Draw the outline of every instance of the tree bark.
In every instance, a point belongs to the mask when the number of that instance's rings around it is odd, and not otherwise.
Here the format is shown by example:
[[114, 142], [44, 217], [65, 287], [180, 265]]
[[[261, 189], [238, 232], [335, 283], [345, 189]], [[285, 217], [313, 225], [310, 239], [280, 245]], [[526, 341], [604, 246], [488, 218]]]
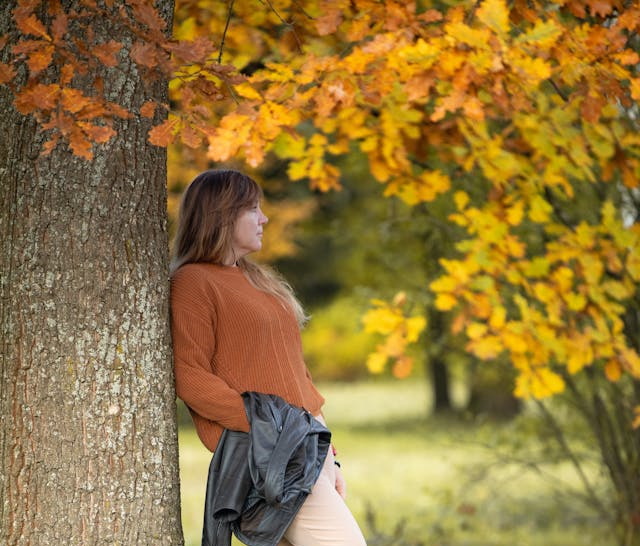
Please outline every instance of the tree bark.
[[[0, 544], [128, 545], [183, 544], [180, 521], [177, 434], [168, 315], [168, 249], [166, 225], [166, 152], [146, 142], [150, 121], [134, 117], [118, 125], [118, 136], [105, 145], [96, 146], [94, 161], [77, 158], [63, 145], [48, 156], [40, 155], [43, 137], [33, 119], [19, 115], [12, 106], [13, 96], [7, 87], [0, 87], [0, 153], [1, 307], [2, 349], [0, 377]], [[166, 81], [146, 84], [125, 55], [120, 67], [108, 74], [105, 94], [130, 109], [150, 98], [166, 99]], [[15, 0], [0, 8], [0, 35], [10, 28]], [[115, 34], [97, 19], [95, 33]], [[165, 1], [165, 17], [169, 17], [174, 3]]]

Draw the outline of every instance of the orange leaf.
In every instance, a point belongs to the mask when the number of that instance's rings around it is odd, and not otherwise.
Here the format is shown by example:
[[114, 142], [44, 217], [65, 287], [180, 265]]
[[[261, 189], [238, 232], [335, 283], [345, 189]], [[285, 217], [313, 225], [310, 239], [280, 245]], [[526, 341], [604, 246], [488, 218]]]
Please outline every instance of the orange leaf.
[[49, 155], [57, 145], [60, 139], [60, 133], [56, 132], [52, 136], [50, 140], [46, 141], [43, 146], [42, 155]]
[[24, 35], [32, 35], [41, 37], [51, 41], [51, 38], [47, 32], [45, 27], [41, 21], [33, 14], [25, 18], [21, 17], [16, 17], [16, 22], [19, 29]]
[[178, 122], [178, 118], [168, 118], [162, 123], [152, 128], [149, 132], [149, 142], [157, 146], [165, 147], [172, 143], [175, 137], [176, 129]]
[[166, 22], [160, 15], [153, 5], [153, 3], [149, 3], [148, 0], [133, 0], [127, 3], [134, 5], [132, 7], [134, 20], [147, 26], [149, 30], [156, 31], [163, 31], [166, 27]]
[[64, 87], [70, 85], [72, 81], [75, 71], [73, 64], [66, 64], [61, 68], [60, 81], [60, 85]]
[[159, 64], [157, 47], [153, 44], [141, 42], [137, 42], [131, 47], [130, 56], [137, 64], [150, 68], [154, 68]]
[[620, 365], [617, 360], [611, 359], [606, 363], [605, 368], [605, 374], [608, 380], [612, 382], [618, 381], [622, 375], [622, 369]]
[[64, 88], [61, 93], [61, 102], [64, 109], [71, 113], [77, 113], [86, 108], [93, 105], [96, 101], [90, 97], [85, 96], [82, 91], [74, 88]]
[[343, 18], [341, 9], [327, 9], [324, 14], [316, 18], [316, 27], [318, 34], [322, 36], [334, 33], [342, 22]]
[[71, 131], [69, 138], [69, 143], [73, 153], [88, 160], [93, 159], [92, 142], [88, 139], [83, 131], [78, 126]]
[[201, 36], [195, 40], [189, 41], [180, 41], [169, 46], [170, 51], [185, 63], [204, 63], [212, 53], [215, 47], [213, 43], [207, 37]]
[[110, 126], [98, 125], [86, 122], [78, 122], [77, 124], [85, 133], [90, 140], [99, 143], [105, 143], [118, 133]]
[[36, 110], [51, 110], [57, 103], [60, 90], [59, 86], [55, 84], [35, 84], [34, 86], [25, 88], [16, 95], [15, 104], [17, 110], [23, 114], [28, 114]]
[[53, 36], [56, 41], [61, 41], [67, 32], [68, 28], [68, 16], [63, 12], [59, 12], [55, 18], [52, 23], [51, 28]]
[[53, 54], [56, 48], [51, 44], [44, 44], [41, 48], [31, 53], [27, 59], [27, 64], [30, 70], [33, 74], [37, 74], [49, 66], [53, 58]]
[[610, 0], [585, 0], [585, 4], [588, 6], [590, 11], [592, 15], [598, 15], [602, 17], [606, 17], [613, 11], [614, 7], [614, 3]]
[[5, 84], [11, 81], [15, 76], [15, 72], [14, 68], [10, 65], [0, 62], [0, 85]]
[[197, 132], [192, 126], [188, 125], [184, 125], [180, 133], [181, 141], [186, 145], [191, 148], [196, 149], [201, 145], [202, 141], [202, 135]]
[[157, 106], [157, 102], [150, 100], [148, 100], [141, 106], [140, 111], [140, 115], [147, 118], [151, 118], [154, 116]]
[[118, 65], [117, 55], [123, 47], [123, 44], [114, 40], [109, 41], [95, 46], [91, 49], [91, 53], [101, 61], [106, 66], [113, 67]]

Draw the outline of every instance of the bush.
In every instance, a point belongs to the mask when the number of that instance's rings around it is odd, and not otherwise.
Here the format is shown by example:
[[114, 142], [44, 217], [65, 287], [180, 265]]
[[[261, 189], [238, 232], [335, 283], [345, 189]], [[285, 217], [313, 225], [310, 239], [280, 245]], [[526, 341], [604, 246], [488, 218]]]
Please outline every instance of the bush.
[[360, 318], [365, 310], [362, 305], [353, 298], [347, 297], [339, 297], [327, 306], [314, 311], [310, 321], [302, 333], [303, 343], [306, 361], [313, 375], [315, 380], [353, 380], [367, 376], [368, 372], [365, 364], [368, 353], [374, 350], [376, 342], [372, 337], [364, 332], [360, 322]]

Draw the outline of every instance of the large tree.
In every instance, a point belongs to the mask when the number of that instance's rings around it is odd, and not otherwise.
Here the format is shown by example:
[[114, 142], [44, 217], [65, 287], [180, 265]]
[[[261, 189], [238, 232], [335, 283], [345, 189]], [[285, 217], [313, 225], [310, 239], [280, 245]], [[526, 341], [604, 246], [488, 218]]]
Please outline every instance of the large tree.
[[[167, 77], [149, 77], [130, 55], [151, 29], [151, 20], [136, 27], [145, 3], [129, 2], [129, 12], [121, 11], [126, 2], [106, 2], [98, 12], [90, 1], [39, 2], [9, 1], [0, 6], [2, 61], [0, 97], [0, 166], [1, 314], [2, 341], [0, 391], [0, 544], [181, 544], [176, 418], [168, 323], [168, 275], [166, 215], [166, 151], [147, 142], [152, 119], [134, 114], [148, 100], [167, 102]], [[152, 24], [169, 29], [173, 2], [164, 2]], [[43, 133], [40, 126], [57, 127], [56, 132]], [[59, 146], [45, 143], [63, 135]]]

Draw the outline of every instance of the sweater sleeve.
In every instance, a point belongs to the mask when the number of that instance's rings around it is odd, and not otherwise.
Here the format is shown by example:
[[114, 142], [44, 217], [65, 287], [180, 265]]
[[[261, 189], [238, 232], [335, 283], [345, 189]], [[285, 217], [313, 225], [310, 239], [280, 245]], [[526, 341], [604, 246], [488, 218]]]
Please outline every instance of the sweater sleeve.
[[177, 394], [191, 410], [203, 417], [217, 423], [225, 428], [248, 432], [250, 427], [247, 419], [241, 394], [232, 388], [222, 379], [213, 373], [211, 366], [216, 344], [215, 337], [215, 323], [216, 317], [215, 304], [202, 276], [197, 270], [183, 267], [174, 276], [171, 282], [171, 327], [173, 346], [176, 389]]

